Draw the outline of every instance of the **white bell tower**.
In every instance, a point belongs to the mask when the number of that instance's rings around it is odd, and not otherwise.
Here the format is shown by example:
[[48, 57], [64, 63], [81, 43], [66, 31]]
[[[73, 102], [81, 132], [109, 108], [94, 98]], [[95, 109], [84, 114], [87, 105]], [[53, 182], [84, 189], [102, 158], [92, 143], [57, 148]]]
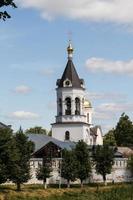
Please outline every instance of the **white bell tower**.
[[92, 107], [90, 102], [85, 99], [85, 91], [84, 80], [79, 78], [78, 74], [77, 73], [72, 60], [73, 58], [73, 52], [74, 50], [70, 42], [67, 48], [68, 55], [68, 59], [66, 67], [62, 76], [61, 79], [58, 79], [56, 84], [57, 86], [56, 90], [57, 94], [57, 112], [56, 121], [52, 126], [52, 137], [62, 141], [71, 141], [78, 142], [79, 140], [83, 140], [88, 144], [94, 143], [92, 142], [94, 141], [91, 142], [92, 135], [91, 131], [92, 123]]

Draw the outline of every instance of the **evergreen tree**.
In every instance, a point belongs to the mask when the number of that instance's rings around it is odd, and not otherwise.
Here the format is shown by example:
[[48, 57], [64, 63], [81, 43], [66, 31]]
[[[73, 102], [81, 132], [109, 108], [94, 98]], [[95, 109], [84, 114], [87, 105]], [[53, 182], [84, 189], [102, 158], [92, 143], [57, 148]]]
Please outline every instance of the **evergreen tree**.
[[116, 146], [116, 142], [114, 134], [114, 129], [110, 130], [109, 130], [107, 134], [106, 133], [103, 139], [103, 144], [111, 146]]
[[89, 151], [87, 144], [82, 140], [77, 143], [74, 151], [75, 151], [76, 160], [77, 168], [77, 178], [80, 179], [81, 185], [82, 188], [83, 186], [83, 181], [88, 178], [90, 177], [91, 169], [91, 164], [90, 160]]
[[43, 184], [45, 189], [47, 188], [47, 181], [46, 183], [47, 177], [48, 179], [51, 175], [50, 174], [52, 170], [50, 161], [46, 158], [43, 159], [43, 164], [39, 166], [39, 168], [37, 170], [36, 176], [38, 180], [43, 180]]
[[27, 134], [42, 134], [47, 135], [47, 130], [39, 126], [35, 126], [35, 127], [27, 129], [25, 132]]
[[15, 161], [14, 161], [11, 169], [10, 180], [17, 185], [17, 189], [18, 191], [21, 190], [21, 184], [27, 182], [30, 178], [30, 165], [29, 161], [34, 150], [34, 146], [33, 142], [29, 141], [27, 136], [23, 133], [22, 129], [20, 127], [20, 129], [16, 134], [14, 137], [14, 139], [16, 150], [16, 157]]
[[[6, 6], [10, 6], [14, 8], [17, 8], [16, 3], [15, 5], [14, 0], [0, 0], [0, 7]], [[8, 18], [12, 18], [11, 17], [6, 11], [1, 11], [0, 14], [0, 19], [3, 19], [4, 21]]]
[[133, 178], [133, 156], [132, 154], [129, 158], [127, 168], [128, 166], [128, 168], [131, 172]]
[[9, 177], [12, 164], [14, 162], [15, 156], [15, 148], [13, 140], [13, 132], [10, 128], [6, 127], [8, 128], [1, 128], [0, 131], [0, 184], [6, 182]]
[[75, 181], [77, 173], [77, 165], [75, 156], [74, 152], [75, 153], [73, 150], [69, 151], [68, 150], [64, 150], [63, 153], [63, 157], [61, 169], [61, 177], [62, 177], [67, 180], [67, 186], [69, 189], [70, 185], [70, 181]]
[[51, 137], [52, 137], [52, 131], [51, 129], [48, 133], [48, 136]]
[[123, 113], [120, 118], [118, 123], [117, 123], [116, 127], [114, 131], [114, 135], [116, 140], [117, 145], [120, 146], [133, 146], [133, 126], [132, 122], [127, 115], [124, 114], [126, 113]]
[[114, 149], [108, 146], [108, 145], [105, 145], [101, 146], [96, 146], [93, 151], [93, 158], [95, 165], [95, 167], [97, 174], [101, 174], [103, 178], [104, 183], [106, 184], [106, 175], [111, 173], [112, 167], [114, 163]]

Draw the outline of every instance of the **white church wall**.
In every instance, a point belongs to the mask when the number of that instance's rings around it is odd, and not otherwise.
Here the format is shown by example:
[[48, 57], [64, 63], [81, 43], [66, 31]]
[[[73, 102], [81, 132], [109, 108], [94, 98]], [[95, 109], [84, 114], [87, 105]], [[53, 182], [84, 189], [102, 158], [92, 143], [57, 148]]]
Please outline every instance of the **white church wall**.
[[43, 184], [43, 181], [37, 179], [36, 176], [37, 170], [39, 167], [39, 165], [42, 165], [42, 158], [31, 158], [30, 161], [30, 169], [31, 179], [26, 183], [29, 184]]
[[[109, 174], [106, 176], [107, 180], [107, 182], [116, 182], [114, 183], [121, 182], [128, 182], [132, 181], [132, 177], [130, 172], [127, 168], [127, 160], [129, 159], [125, 158], [115, 158], [115, 162], [113, 166], [111, 174]], [[91, 181], [94, 182], [103, 182], [103, 179], [101, 175], [97, 174], [95, 169], [93, 167]]]
[[[115, 162], [113, 166], [111, 174], [109, 174], [106, 176], [107, 180], [107, 182], [115, 182], [113, 183], [122, 182], [128, 182], [132, 181], [131, 173], [130, 172], [127, 168], [127, 158], [115, 158]], [[52, 161], [52, 167], [53, 169], [51, 173], [51, 177], [47, 179], [47, 183], [50, 184], [59, 184], [60, 180], [62, 184], [66, 184], [67, 182], [66, 180], [60, 177], [60, 173], [59, 162], [61, 162], [61, 159], [57, 158], [53, 158]], [[39, 162], [41, 162], [36, 158], [34, 158], [34, 163], [35, 165], [32, 164], [33, 163], [33, 159], [31, 159], [31, 170], [32, 177], [27, 184], [41, 184], [44, 182], [37, 180], [36, 175], [37, 166], [39, 166]], [[96, 183], [100, 182], [99, 183], [103, 182], [103, 179], [101, 175], [97, 174], [95, 169], [93, 166], [91, 177], [83, 182], [86, 183], [92, 182]], [[76, 182], [71, 182], [71, 184], [78, 184], [81, 182], [78, 180], [74, 181]]]
[[[91, 125], [92, 125], [92, 119], [93, 109], [91, 108], [84, 108], [85, 122]], [[88, 114], [89, 116], [90, 117], [87, 116]]]
[[100, 128], [97, 128], [97, 135], [96, 144], [99, 145], [103, 145], [103, 140], [102, 133]]
[[56, 120], [57, 124], [59, 122], [85, 122], [86, 118], [86, 116], [84, 115], [80, 116], [82, 115], [66, 115], [62, 116], [58, 116], [57, 115]]
[[59, 140], [64, 141], [65, 141], [65, 132], [68, 131], [69, 131], [70, 135], [70, 140], [76, 142], [80, 141], [78, 140], [82, 140], [84, 139], [83, 136], [83, 126], [82, 126], [79, 124], [54, 124], [52, 127], [52, 137], [53, 137]]
[[93, 140], [90, 134], [90, 126], [86, 124], [86, 125], [83, 126], [83, 140], [86, 144], [91, 145], [93, 145]]

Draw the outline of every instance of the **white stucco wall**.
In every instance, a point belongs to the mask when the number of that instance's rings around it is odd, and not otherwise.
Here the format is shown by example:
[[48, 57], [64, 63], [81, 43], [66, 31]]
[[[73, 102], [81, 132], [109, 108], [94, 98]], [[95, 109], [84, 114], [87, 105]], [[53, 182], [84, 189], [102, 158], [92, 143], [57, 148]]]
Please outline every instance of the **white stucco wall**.
[[[107, 180], [107, 182], [113, 182], [114, 180], [115, 184], [117, 182], [130, 182], [132, 179], [130, 171], [127, 168], [127, 158], [115, 158], [115, 163], [113, 166], [111, 174], [109, 174], [106, 176]], [[47, 179], [47, 183], [50, 184], [58, 184], [60, 180], [59, 166], [59, 162], [61, 162], [61, 159], [57, 158], [53, 158], [52, 161], [52, 166], [53, 170], [51, 173], [51, 177]], [[38, 159], [34, 158], [32, 159], [31, 160], [31, 173], [32, 177], [29, 181], [28, 184], [41, 184], [44, 182], [37, 180], [36, 175], [36, 171], [38, 167], [38, 164], [42, 162], [41, 159]], [[103, 182], [103, 179], [101, 175], [96, 174], [94, 167], [93, 166], [92, 173], [90, 179], [84, 181], [85, 183], [94, 182]], [[66, 184], [66, 180], [62, 178], [61, 177], [61, 182], [62, 184]], [[78, 183], [81, 181], [77, 180], [74, 182], [71, 183], [73, 184]]]
[[103, 138], [102, 133], [100, 128], [97, 128], [97, 132], [96, 145], [103, 145]]
[[52, 127], [52, 137], [53, 137], [59, 140], [64, 141], [65, 141], [65, 132], [68, 131], [70, 132], [70, 140], [72, 141], [79, 142], [77, 141], [85, 139], [83, 137], [83, 125], [77, 124], [54, 124]]
[[[130, 171], [127, 168], [127, 160], [129, 159], [125, 158], [115, 158], [115, 162], [113, 166], [111, 174], [109, 174], [106, 176], [107, 180], [107, 182], [130, 182], [132, 179]], [[103, 182], [102, 176], [97, 174], [96, 173], [95, 169], [93, 169], [93, 171], [91, 179], [92, 182]]]

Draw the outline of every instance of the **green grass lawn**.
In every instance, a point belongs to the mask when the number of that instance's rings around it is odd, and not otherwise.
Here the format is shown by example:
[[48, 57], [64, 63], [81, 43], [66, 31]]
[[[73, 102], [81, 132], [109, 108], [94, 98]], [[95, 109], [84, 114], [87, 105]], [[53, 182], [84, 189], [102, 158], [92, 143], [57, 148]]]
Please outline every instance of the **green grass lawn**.
[[24, 186], [22, 187], [22, 191], [20, 192], [15, 191], [15, 187], [13, 186], [0, 186], [0, 200], [133, 200], [133, 184], [126, 184], [122, 185], [110, 185], [105, 187], [100, 185], [98, 189], [96, 186], [85, 186], [84, 188], [74, 187], [69, 189], [65, 188], [60, 189], [54, 188], [49, 188], [46, 190], [43, 189], [42, 186], [38, 185], [32, 185]]

